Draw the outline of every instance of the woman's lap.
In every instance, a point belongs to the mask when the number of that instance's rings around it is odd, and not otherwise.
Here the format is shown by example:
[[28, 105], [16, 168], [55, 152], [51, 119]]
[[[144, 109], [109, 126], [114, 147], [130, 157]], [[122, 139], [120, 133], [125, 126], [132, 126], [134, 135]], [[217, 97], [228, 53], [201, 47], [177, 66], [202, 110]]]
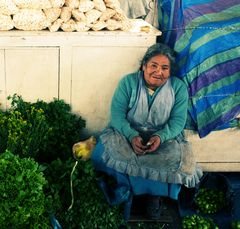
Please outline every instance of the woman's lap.
[[100, 140], [94, 150], [91, 158], [93, 163], [96, 170], [102, 171], [115, 178], [119, 186], [120, 185], [129, 186], [132, 191], [134, 195], [139, 195], [148, 194], [152, 195], [165, 196], [169, 197], [173, 199], [177, 199], [181, 188], [181, 185], [177, 184], [173, 184], [165, 183], [148, 179], [143, 178], [138, 176], [138, 177], [129, 176], [125, 174], [116, 171], [106, 166], [104, 162], [102, 161], [101, 156], [104, 150], [104, 147]]

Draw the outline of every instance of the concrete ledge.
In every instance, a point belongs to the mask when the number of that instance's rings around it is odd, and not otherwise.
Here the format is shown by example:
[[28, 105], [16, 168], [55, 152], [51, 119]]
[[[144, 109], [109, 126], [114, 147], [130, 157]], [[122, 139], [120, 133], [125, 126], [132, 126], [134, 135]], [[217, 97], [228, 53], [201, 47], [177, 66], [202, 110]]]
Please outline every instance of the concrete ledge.
[[230, 128], [228, 129], [219, 131], [215, 131], [211, 133], [207, 136], [203, 138], [199, 138], [198, 133], [190, 130], [185, 130], [186, 138], [191, 142], [195, 156], [196, 156], [197, 161], [203, 169], [204, 171], [221, 172], [226, 172], [230, 171], [235, 172], [240, 172], [240, 128]]

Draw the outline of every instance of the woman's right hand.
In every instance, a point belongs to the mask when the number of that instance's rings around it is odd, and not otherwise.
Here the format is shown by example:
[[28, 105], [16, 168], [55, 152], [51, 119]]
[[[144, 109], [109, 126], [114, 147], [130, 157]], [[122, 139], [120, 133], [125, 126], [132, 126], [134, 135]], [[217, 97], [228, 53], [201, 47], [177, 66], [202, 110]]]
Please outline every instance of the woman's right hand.
[[140, 155], [145, 154], [145, 151], [147, 148], [148, 147], [142, 144], [143, 140], [140, 136], [137, 136], [133, 138], [131, 142], [132, 147], [136, 154]]

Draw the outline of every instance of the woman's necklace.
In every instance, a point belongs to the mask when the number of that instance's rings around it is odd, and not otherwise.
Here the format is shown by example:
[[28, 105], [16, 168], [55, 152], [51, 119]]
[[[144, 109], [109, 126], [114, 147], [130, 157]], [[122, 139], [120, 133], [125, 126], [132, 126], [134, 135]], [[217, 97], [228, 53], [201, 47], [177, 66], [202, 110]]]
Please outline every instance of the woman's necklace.
[[151, 97], [153, 95], [155, 91], [150, 88], [147, 87], [148, 92]]

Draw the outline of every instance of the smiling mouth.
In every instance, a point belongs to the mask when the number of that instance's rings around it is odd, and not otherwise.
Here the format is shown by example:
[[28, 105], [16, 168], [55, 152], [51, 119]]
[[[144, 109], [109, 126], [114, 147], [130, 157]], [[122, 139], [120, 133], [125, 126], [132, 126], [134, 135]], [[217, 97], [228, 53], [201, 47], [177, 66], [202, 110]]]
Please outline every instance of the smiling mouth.
[[152, 76], [152, 78], [159, 80], [163, 80], [165, 78], [157, 76]]

